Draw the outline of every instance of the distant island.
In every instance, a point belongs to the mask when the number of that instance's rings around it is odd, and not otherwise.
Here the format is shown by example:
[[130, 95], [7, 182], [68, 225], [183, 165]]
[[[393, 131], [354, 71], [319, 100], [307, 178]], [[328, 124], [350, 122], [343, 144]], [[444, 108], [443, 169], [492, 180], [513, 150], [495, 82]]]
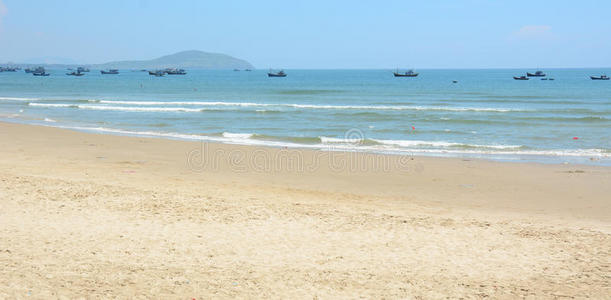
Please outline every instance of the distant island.
[[63, 68], [72, 67], [80, 65], [95, 69], [160, 69], [169, 68], [204, 69], [254, 69], [253, 65], [246, 61], [228, 55], [217, 53], [213, 53], [195, 50], [188, 50], [150, 60], [117, 61], [100, 64], [51, 64], [37, 63], [30, 61], [27, 63], [10, 63], [11, 65], [24, 66], [44, 66], [52, 68]]

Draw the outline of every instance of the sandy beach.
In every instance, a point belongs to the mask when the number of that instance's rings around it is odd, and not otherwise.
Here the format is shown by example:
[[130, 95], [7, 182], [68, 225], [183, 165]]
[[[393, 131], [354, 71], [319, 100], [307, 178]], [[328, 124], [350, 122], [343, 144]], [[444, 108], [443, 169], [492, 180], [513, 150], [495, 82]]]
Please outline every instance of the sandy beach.
[[269, 298], [465, 298], [604, 298], [611, 294], [611, 167], [565, 164], [511, 163], [471, 159], [381, 155], [245, 146], [94, 134], [40, 126], [0, 123], [0, 298], [156, 298], [160, 299]]

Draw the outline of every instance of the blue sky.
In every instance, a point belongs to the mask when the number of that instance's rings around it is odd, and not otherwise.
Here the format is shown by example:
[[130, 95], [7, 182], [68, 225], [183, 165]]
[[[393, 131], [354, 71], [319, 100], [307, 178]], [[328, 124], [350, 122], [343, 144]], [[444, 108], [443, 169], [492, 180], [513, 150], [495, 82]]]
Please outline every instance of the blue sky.
[[0, 0], [0, 62], [12, 61], [17, 62], [46, 57], [63, 57], [82, 63], [97, 63], [113, 60], [148, 59], [183, 50], [195, 49], [223, 53], [248, 60], [259, 68], [392, 68], [396, 67], [441, 68], [601, 67], [611, 67], [611, 1], [523, 1], [519, 0], [507, 1], [381, 1], [287, 1], [203, 1], [107, 0], [103, 1], [59, 0]]

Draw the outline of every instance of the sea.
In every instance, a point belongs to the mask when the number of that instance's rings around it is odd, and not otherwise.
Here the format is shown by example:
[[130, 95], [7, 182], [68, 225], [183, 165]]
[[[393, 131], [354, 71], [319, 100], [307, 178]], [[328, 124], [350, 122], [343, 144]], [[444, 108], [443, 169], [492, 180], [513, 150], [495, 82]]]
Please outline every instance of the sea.
[[611, 165], [611, 81], [591, 81], [589, 75], [611, 74], [611, 69], [552, 69], [544, 70], [550, 80], [535, 78], [523, 82], [512, 79], [534, 69], [418, 70], [420, 76], [413, 78], [394, 77], [391, 70], [284, 70], [289, 76], [282, 78], [267, 77], [268, 70], [187, 70], [187, 75], [150, 76], [146, 71], [121, 70], [119, 75], [103, 75], [96, 69], [81, 77], [67, 76], [64, 69], [51, 69], [49, 77], [36, 77], [21, 71], [0, 73], [0, 120], [5, 121], [50, 126], [99, 133], [278, 147], [382, 153], [401, 155], [423, 155], [480, 158], [496, 160], [550, 163], [577, 163], [601, 165]]

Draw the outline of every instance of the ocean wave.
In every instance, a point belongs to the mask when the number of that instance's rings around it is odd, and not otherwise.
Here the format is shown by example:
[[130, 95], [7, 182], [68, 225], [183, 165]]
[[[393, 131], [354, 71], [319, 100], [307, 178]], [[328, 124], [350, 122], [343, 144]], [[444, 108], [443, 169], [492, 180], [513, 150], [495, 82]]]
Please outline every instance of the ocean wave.
[[498, 112], [525, 111], [522, 109], [498, 108], [480, 107], [463, 107], [441, 106], [388, 105], [333, 105], [311, 104], [279, 103], [265, 103], [243, 102], [228, 102], [216, 101], [212, 102], [204, 101], [131, 101], [109, 100], [91, 100], [89, 101], [105, 104], [137, 105], [140, 106], [157, 105], [172, 106], [177, 105], [200, 106], [228, 106], [251, 107], [285, 107], [301, 109], [322, 109], [369, 110], [409, 110], [424, 111], [428, 110], [439, 111], [454, 111], [458, 112], [463, 111], [486, 112]]
[[33, 101], [37, 101], [41, 99], [39, 98], [33, 98], [15, 97], [0, 97], [0, 101]]
[[[409, 155], [416, 154], [463, 155], [505, 155], [528, 156], [583, 157], [611, 158], [611, 151], [607, 149], [554, 149], [546, 150], [526, 149], [521, 146], [513, 145], [480, 145], [456, 143], [440, 141], [373, 140], [374, 144], [362, 143], [347, 143], [345, 139], [327, 137], [319, 143], [303, 143], [304, 139], [310, 142], [316, 142], [314, 138], [300, 138], [292, 141], [290, 137], [285, 139], [276, 137], [277, 140], [270, 140], [262, 135], [242, 133], [229, 133], [225, 132], [220, 135], [204, 135], [150, 131], [137, 131], [100, 127], [80, 127], [54, 126], [69, 129], [127, 135], [145, 136], [187, 140], [205, 141], [247, 145], [280, 147], [305, 148], [334, 151], [351, 151]], [[389, 148], [388, 146], [399, 146]]]
[[138, 107], [116, 106], [90, 105], [67, 104], [61, 103], [28, 103], [29, 106], [42, 107], [76, 108], [78, 109], [93, 110], [100, 110], [119, 111], [152, 112], [200, 112], [206, 110], [201, 108], [195, 108], [173, 107]]
[[104, 104], [111, 104], [134, 105], [141, 105], [145, 106], [150, 105], [172, 105], [207, 106], [241, 106], [246, 107], [251, 106], [260, 107], [267, 106], [271, 106], [274, 104], [268, 104], [245, 102], [226, 102], [216, 101], [212, 102], [204, 101], [131, 101], [109, 100], [87, 100], [93, 102]]
[[222, 135], [223, 137], [230, 138], [235, 138], [248, 139], [252, 137], [254, 135], [250, 133], [237, 133], [223, 132]]
[[69, 108], [78, 108], [79, 106], [75, 104], [67, 104], [59, 103], [61, 104], [55, 103], [28, 103], [28, 106], [41, 107], [50, 107]]

